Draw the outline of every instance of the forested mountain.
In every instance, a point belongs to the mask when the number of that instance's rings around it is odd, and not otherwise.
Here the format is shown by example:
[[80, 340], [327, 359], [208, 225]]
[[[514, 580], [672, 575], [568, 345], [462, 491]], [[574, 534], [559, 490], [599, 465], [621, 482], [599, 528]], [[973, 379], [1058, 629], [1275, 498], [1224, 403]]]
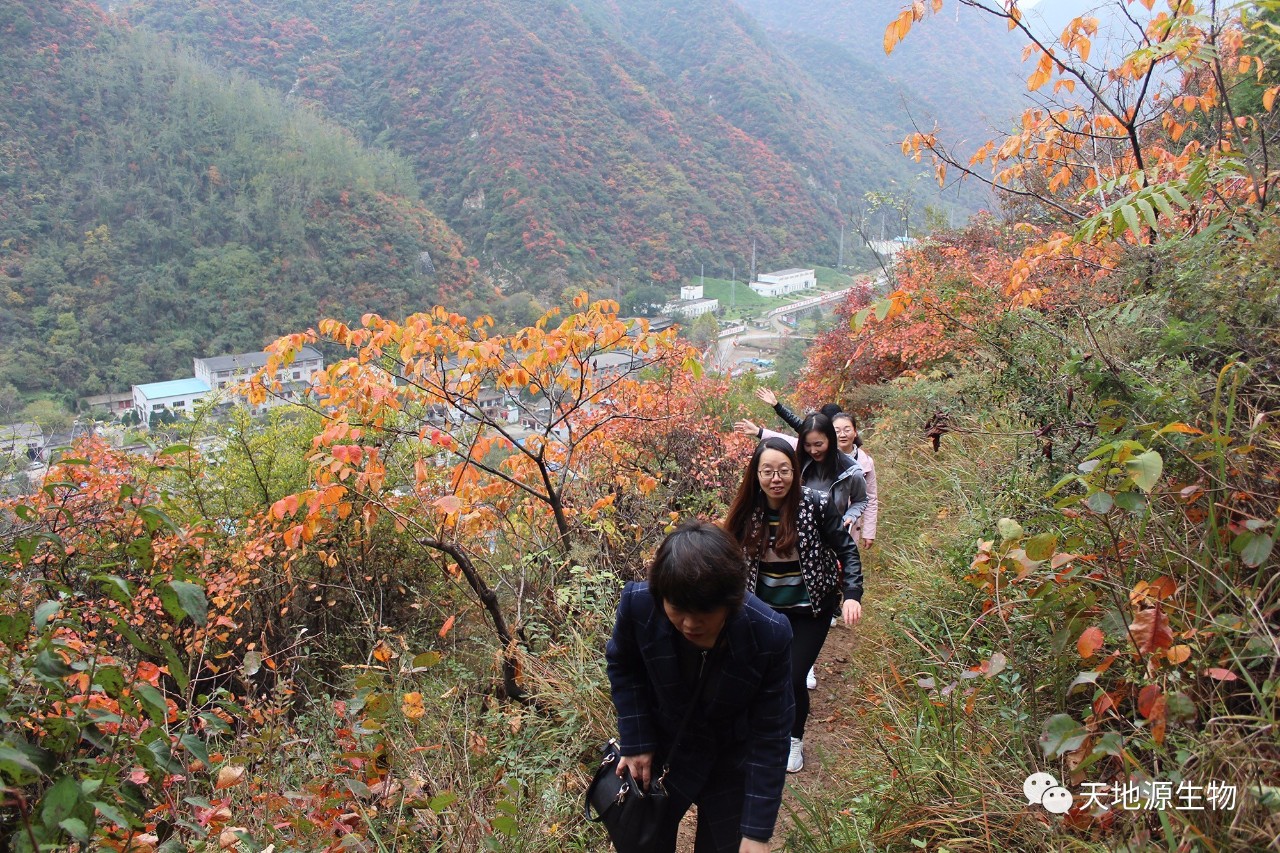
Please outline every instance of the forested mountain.
[[372, 310], [400, 315], [470, 291], [472, 274], [457, 236], [420, 203], [410, 166], [391, 154], [363, 149], [350, 133], [259, 85], [172, 51], [153, 36], [110, 25], [88, 0], [21, 0], [0, 5], [0, 68], [7, 90], [0, 104], [0, 384], [27, 393], [51, 389], [69, 398], [189, 374], [192, 357], [255, 349], [285, 330], [307, 327], [322, 315], [355, 316]]
[[[260, 0], [231, 4], [208, 0], [140, 0], [126, 9], [131, 23], [175, 36], [213, 60], [244, 71], [298, 99], [312, 100], [374, 144], [385, 144], [414, 160], [430, 206], [445, 217], [486, 265], [552, 293], [578, 276], [624, 283], [669, 282], [703, 262], [710, 268], [743, 267], [754, 237], [765, 262], [835, 256], [839, 207], [868, 190], [901, 187], [937, 203], [937, 193], [897, 151], [901, 127], [883, 116], [897, 94], [877, 85], [852, 87], [839, 102], [811, 76], [815, 59], [808, 47], [778, 47], [740, 6], [727, 0], [681, 2], [486, 0], [389, 0], [373, 4], [311, 0]], [[878, 33], [869, 45], [883, 56]]]
[[907, 6], [900, 0], [861, 0], [847, 3], [836, 0], [739, 0], [744, 8], [759, 20], [775, 40], [795, 51], [809, 50], [824, 58], [806, 66], [814, 78], [852, 110], [867, 90], [878, 90], [879, 116], [898, 142], [909, 131], [912, 120], [926, 131], [937, 122], [949, 138], [983, 141], [1007, 129], [1013, 118], [1027, 106], [1019, 43], [994, 19], [957, 3], [948, 5], [939, 13], [930, 15], [929, 25], [918, 27], [888, 56], [883, 51], [884, 28]]

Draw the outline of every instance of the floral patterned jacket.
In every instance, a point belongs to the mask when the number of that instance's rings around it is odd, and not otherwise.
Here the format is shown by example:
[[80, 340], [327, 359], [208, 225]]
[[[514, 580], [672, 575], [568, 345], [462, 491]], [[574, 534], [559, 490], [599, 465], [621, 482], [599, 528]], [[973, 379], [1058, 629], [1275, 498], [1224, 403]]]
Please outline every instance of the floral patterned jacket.
[[[819, 613], [821, 605], [832, 591], [838, 588], [842, 590], [843, 600], [861, 600], [863, 589], [862, 569], [857, 545], [843, 523], [841, 516], [830, 503], [825, 503], [808, 490], [804, 490], [799, 506], [797, 527], [798, 537], [797, 548], [802, 575], [815, 616]], [[763, 508], [757, 508], [750, 518], [744, 542], [759, 542], [754, 552], [746, 554], [748, 570], [748, 591], [755, 592], [761, 558], [767, 542], [765, 512]]]

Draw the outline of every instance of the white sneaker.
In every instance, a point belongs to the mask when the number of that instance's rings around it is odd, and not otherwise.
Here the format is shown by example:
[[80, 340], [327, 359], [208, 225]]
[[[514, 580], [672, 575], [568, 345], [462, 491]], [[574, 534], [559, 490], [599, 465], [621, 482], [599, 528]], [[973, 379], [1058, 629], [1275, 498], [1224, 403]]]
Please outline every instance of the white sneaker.
[[814, 690], [817, 686], [817, 681], [815, 671], [812, 666], [808, 671], [806, 678], [806, 685], [809, 690]]
[[837, 627], [841, 622], [841, 617], [838, 615], [832, 615], [830, 623], [831, 627]]
[[799, 739], [792, 737], [790, 741], [790, 750], [787, 764], [786, 771], [790, 773], [796, 773], [803, 769], [803, 741]]

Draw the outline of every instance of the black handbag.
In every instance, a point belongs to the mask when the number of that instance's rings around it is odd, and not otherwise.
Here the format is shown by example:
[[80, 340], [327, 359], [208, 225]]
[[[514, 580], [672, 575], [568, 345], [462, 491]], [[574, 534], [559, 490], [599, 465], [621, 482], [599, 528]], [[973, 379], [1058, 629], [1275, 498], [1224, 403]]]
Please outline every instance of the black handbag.
[[[659, 776], [651, 781], [647, 793], [632, 777], [628, 769], [620, 778], [615, 771], [622, 756], [617, 739], [611, 739], [604, 745], [603, 758], [585, 794], [584, 803], [586, 819], [593, 822], [603, 822], [617, 853], [660, 853], [658, 833], [662, 826], [668, 804], [665, 780], [670, 769], [670, 757], [676, 755], [689, 720], [695, 709], [709, 671], [709, 666], [701, 672], [687, 712], [682, 720]], [[712, 652], [718, 651], [724, 635], [723, 630]]]
[[585, 795], [586, 816], [588, 820], [604, 823], [618, 853], [650, 853], [657, 850], [657, 836], [665, 815], [668, 799], [664, 783], [666, 772], [665, 766], [662, 776], [651, 780], [649, 790], [645, 793], [627, 770], [621, 778], [615, 772], [621, 755], [617, 741], [611, 738], [605, 746], [603, 759]]

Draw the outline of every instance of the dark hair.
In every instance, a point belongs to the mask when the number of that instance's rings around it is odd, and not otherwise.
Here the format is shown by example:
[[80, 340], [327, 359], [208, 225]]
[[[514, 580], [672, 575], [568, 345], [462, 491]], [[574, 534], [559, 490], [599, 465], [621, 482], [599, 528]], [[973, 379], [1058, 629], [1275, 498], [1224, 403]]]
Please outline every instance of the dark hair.
[[861, 431], [855, 416], [849, 412], [843, 411], [832, 417], [833, 427], [835, 419], [843, 418], [850, 421], [855, 431], [855, 436], [854, 441], [855, 447], [861, 448], [863, 444], [861, 436]]
[[740, 545], [734, 538], [714, 524], [699, 520], [684, 522], [663, 540], [649, 569], [649, 591], [659, 606], [666, 602], [683, 611], [706, 613], [727, 606], [731, 613], [740, 608], [745, 598], [746, 566]]
[[[831, 419], [822, 414], [811, 414], [805, 418], [800, 427], [797, 451], [802, 471], [816, 470], [821, 473], [822, 479], [833, 483], [839, 475], [837, 438]], [[817, 432], [826, 437], [828, 441], [828, 451], [823, 461], [819, 462], [811, 457], [805, 447], [806, 436], [812, 432]]]
[[729, 508], [724, 524], [726, 531], [737, 540], [748, 553], [761, 553], [767, 534], [764, 524], [749, 541], [751, 518], [757, 509], [768, 510], [767, 500], [759, 480], [758, 469], [763, 451], [774, 450], [786, 455], [794, 473], [792, 486], [779, 510], [780, 519], [774, 545], [775, 552], [784, 553], [793, 547], [798, 537], [797, 531], [799, 508], [801, 498], [800, 467], [795, 450], [787, 439], [771, 437], [759, 443], [749, 462], [738, 490]]
[[824, 415], [829, 419], [834, 420], [835, 416], [839, 414], [843, 411], [841, 406], [836, 403], [827, 403], [822, 406], [817, 413]]

